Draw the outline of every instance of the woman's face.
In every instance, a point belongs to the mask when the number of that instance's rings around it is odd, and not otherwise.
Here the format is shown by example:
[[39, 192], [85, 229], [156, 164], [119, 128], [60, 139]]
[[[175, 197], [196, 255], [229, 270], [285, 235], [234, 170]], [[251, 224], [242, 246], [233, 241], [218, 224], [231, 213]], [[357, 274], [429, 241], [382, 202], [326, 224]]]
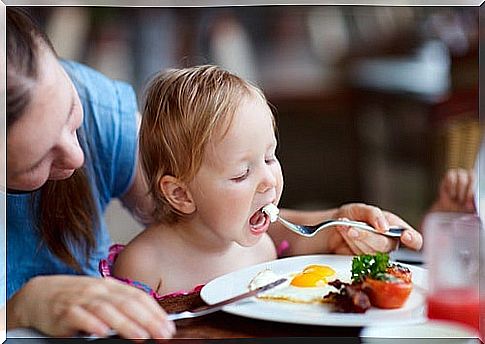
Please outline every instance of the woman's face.
[[261, 208], [269, 203], [278, 204], [283, 189], [283, 178], [281, 168], [275, 153], [277, 144], [270, 109], [260, 98], [253, 96], [242, 101], [224, 138], [208, 144], [201, 167], [189, 187], [194, 198], [199, 219], [203, 226], [210, 229], [214, 235], [224, 242], [234, 241], [243, 246], [253, 246], [269, 228], [269, 219], [261, 213]]
[[76, 130], [80, 127], [83, 117], [82, 107], [77, 93], [71, 81], [51, 51], [45, 47], [41, 47], [39, 57], [39, 74], [38, 79], [32, 90], [31, 100], [21, 117], [9, 128], [7, 135], [7, 188], [24, 191], [31, 191], [39, 188], [48, 180], [56, 180], [68, 178], [73, 174], [74, 170], [82, 166], [84, 160], [84, 156], [77, 137]]

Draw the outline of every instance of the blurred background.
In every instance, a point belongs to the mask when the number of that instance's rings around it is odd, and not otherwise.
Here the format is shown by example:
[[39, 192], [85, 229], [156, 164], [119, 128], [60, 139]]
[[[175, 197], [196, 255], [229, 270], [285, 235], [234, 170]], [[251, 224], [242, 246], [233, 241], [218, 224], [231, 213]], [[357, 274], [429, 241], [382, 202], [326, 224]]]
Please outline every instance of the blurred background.
[[[47, 32], [60, 56], [82, 62], [113, 78], [130, 82], [141, 97], [146, 81], [159, 69], [209, 63], [220, 65], [258, 84], [276, 109], [279, 138], [278, 154], [284, 171], [285, 185], [281, 206], [302, 209], [335, 207], [347, 202], [366, 202], [393, 211], [418, 229], [422, 217], [436, 195], [439, 182], [445, 170], [454, 167], [473, 168], [481, 133], [478, 117], [478, 7], [326, 6], [175, 7], [155, 8], [131, 7], [32, 7], [27, 9]], [[107, 220], [115, 242], [126, 243], [142, 228], [124, 212], [119, 203], [114, 202], [107, 213]]]

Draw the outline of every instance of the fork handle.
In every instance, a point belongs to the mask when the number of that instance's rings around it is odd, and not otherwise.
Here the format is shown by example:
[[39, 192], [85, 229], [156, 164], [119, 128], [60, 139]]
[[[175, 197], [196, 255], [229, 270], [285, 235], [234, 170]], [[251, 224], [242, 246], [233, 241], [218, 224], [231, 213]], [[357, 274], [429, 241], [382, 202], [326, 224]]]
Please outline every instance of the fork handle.
[[334, 222], [340, 222], [339, 224], [350, 226], [351, 226], [369, 231], [375, 233], [395, 238], [399, 238], [402, 234], [405, 229], [405, 228], [397, 226], [390, 226], [388, 231], [386, 232], [379, 232], [373, 227], [367, 223], [358, 221], [346, 220], [337, 220]]
[[286, 220], [280, 216], [278, 216], [277, 219], [277, 221], [284, 225], [286, 228], [300, 235], [302, 235], [302, 233], [298, 231], [294, 228], [295, 226], [294, 224]]

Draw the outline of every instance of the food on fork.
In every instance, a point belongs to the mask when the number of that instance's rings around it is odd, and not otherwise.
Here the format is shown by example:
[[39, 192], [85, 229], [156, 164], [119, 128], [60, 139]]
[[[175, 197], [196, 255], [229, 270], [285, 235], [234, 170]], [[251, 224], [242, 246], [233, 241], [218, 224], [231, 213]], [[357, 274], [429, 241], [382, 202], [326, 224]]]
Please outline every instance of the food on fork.
[[274, 204], [270, 203], [268, 204], [262, 208], [262, 212], [270, 217], [270, 222], [274, 222], [277, 221], [279, 210]]

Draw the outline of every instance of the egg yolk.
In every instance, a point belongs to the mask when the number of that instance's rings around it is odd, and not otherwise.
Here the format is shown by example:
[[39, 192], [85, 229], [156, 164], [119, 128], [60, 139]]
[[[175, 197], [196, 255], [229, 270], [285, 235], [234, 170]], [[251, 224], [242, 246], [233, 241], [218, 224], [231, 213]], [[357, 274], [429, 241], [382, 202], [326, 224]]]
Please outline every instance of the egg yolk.
[[291, 282], [291, 285], [298, 287], [311, 287], [322, 286], [326, 284], [326, 279], [323, 277], [319, 275], [312, 273], [300, 273], [293, 278]]
[[327, 282], [327, 277], [332, 277], [336, 272], [331, 268], [327, 266], [317, 265], [310, 265], [305, 268], [302, 272], [296, 275], [292, 280], [290, 284], [297, 287], [315, 287], [324, 286]]
[[303, 271], [303, 273], [313, 273], [319, 275], [323, 277], [329, 277], [335, 275], [336, 272], [331, 267], [322, 265], [308, 265]]

